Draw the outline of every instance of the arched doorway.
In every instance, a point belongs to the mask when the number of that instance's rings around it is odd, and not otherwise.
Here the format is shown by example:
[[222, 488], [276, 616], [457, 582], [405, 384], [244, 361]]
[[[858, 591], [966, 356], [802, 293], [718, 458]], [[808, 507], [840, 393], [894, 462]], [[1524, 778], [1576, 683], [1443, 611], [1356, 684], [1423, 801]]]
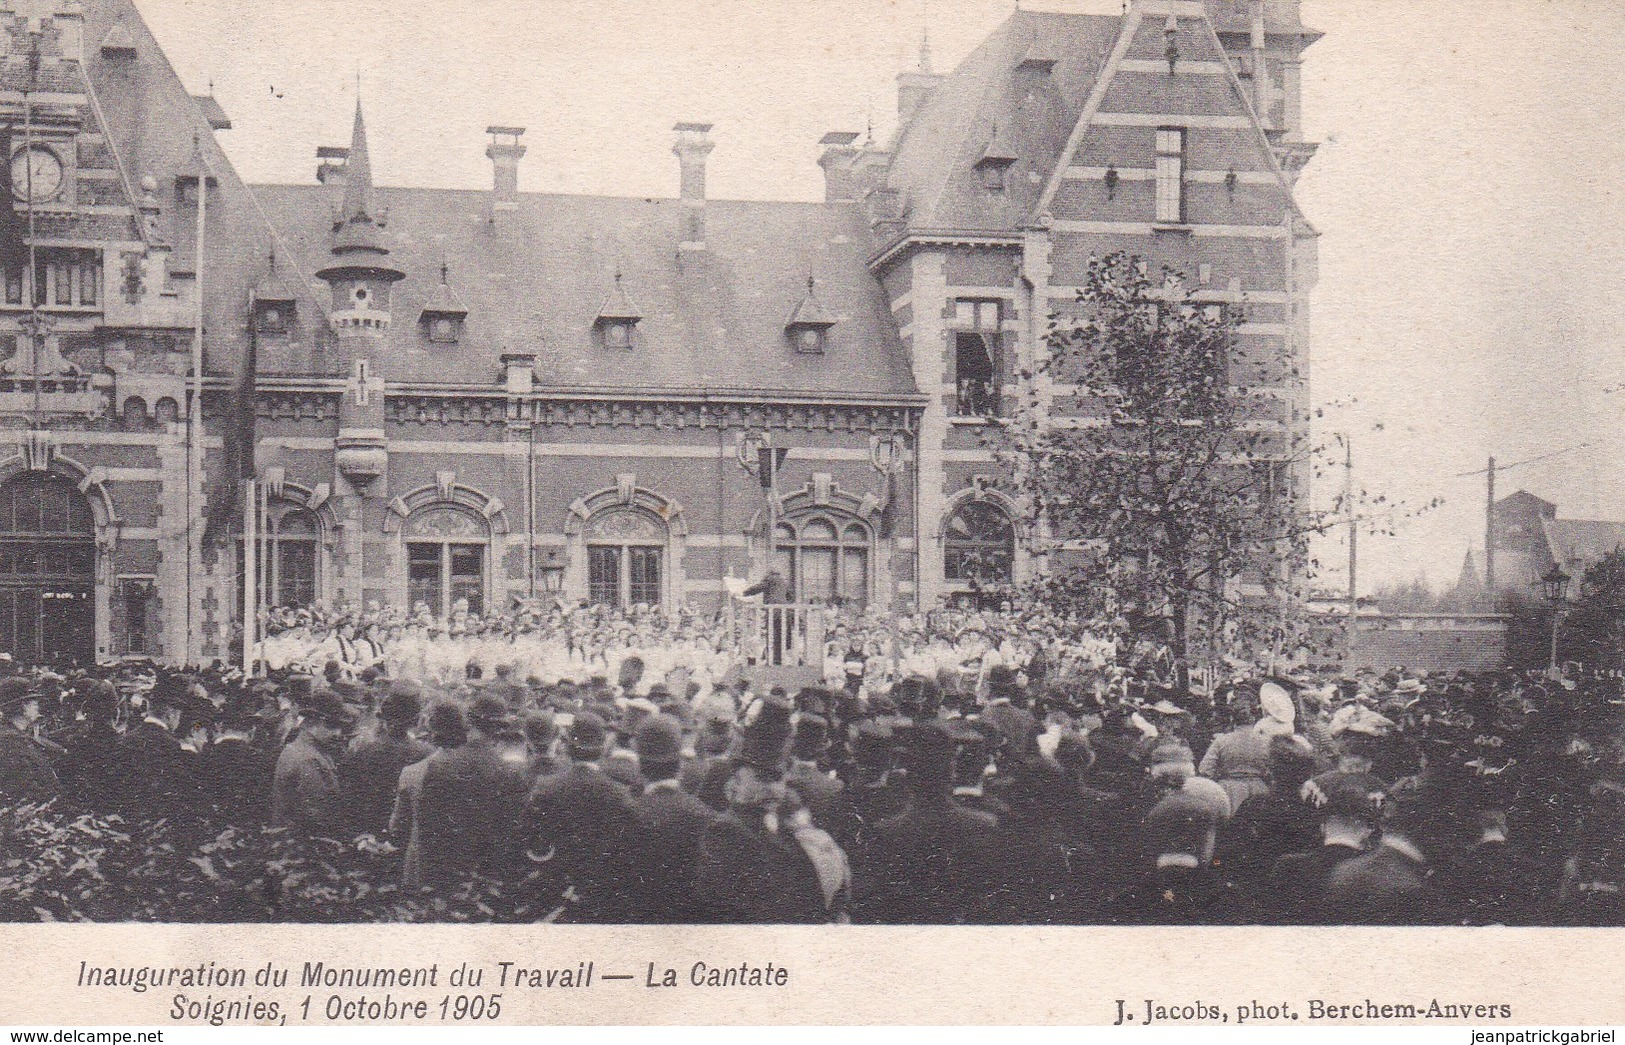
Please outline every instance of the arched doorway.
[[43, 472], [24, 472], [0, 485], [0, 648], [12, 654], [20, 664], [50, 664], [73, 665], [95, 662], [95, 525], [91, 507], [70, 480]]

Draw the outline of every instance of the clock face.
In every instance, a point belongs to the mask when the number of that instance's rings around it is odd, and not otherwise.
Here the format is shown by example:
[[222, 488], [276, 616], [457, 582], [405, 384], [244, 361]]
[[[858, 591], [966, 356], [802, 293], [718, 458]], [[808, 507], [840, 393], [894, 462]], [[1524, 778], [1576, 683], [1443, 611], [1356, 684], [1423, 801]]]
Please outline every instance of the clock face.
[[20, 150], [12, 155], [10, 172], [13, 195], [19, 200], [39, 202], [55, 198], [61, 189], [63, 181], [63, 170], [61, 162], [51, 150], [38, 146]]

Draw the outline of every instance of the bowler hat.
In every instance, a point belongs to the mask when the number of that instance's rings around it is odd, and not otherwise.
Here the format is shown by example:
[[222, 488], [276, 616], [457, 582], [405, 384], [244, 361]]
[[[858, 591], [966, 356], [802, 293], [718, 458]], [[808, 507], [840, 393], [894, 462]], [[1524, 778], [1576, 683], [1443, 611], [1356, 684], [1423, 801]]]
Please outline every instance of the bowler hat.
[[397, 680], [391, 684], [390, 688], [380, 705], [380, 713], [384, 720], [397, 724], [409, 724], [417, 720], [422, 711], [422, 688], [417, 682], [410, 680]]
[[302, 715], [322, 720], [332, 725], [341, 726], [352, 724], [356, 717], [354, 712], [340, 700], [333, 691], [324, 686], [313, 687], [308, 696], [300, 700], [299, 705]]
[[601, 715], [591, 711], [585, 711], [575, 716], [569, 727], [567, 741], [571, 754], [576, 757], [597, 757], [602, 753], [607, 737], [607, 731], [605, 721]]
[[681, 761], [682, 728], [674, 717], [664, 714], [657, 714], [648, 717], [638, 724], [634, 739], [634, 747], [640, 761], [645, 764], [668, 765]]
[[831, 746], [828, 721], [822, 716], [810, 714], [802, 714], [796, 719], [792, 744], [792, 753], [795, 758], [809, 761], [815, 760], [828, 751]]
[[788, 700], [771, 696], [760, 701], [749, 716], [743, 730], [739, 760], [763, 773], [782, 774], [786, 755], [792, 735], [791, 718], [793, 707]]
[[1180, 853], [1200, 856], [1204, 852], [1209, 834], [1218, 827], [1219, 817], [1212, 806], [1198, 797], [1182, 792], [1173, 792], [1157, 803], [1145, 817], [1145, 827], [1154, 853]]
[[473, 699], [466, 714], [470, 722], [482, 731], [489, 732], [498, 731], [512, 724], [512, 717], [508, 704], [500, 697], [487, 693], [483, 693]]

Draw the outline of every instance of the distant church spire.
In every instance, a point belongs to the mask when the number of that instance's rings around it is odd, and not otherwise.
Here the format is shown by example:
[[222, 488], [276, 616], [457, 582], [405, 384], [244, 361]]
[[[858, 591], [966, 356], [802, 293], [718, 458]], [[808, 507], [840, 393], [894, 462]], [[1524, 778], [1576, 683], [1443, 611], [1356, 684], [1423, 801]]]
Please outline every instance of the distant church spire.
[[929, 23], [923, 27], [918, 60], [918, 72], [928, 75], [932, 74], [932, 58], [929, 34]]

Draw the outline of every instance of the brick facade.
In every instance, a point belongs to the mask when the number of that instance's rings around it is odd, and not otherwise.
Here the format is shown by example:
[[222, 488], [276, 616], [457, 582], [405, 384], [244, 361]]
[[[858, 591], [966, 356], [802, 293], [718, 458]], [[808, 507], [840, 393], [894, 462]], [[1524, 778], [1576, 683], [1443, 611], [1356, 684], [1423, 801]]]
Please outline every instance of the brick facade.
[[[247, 466], [269, 493], [268, 525], [286, 546], [270, 567], [271, 601], [295, 594], [336, 605], [478, 602], [493, 609], [557, 588], [570, 598], [718, 607], [729, 578], [757, 578], [768, 565], [768, 518], [779, 520], [779, 560], [797, 572], [804, 594], [897, 608], [933, 605], [971, 586], [954, 558], [963, 542], [1011, 534], [1007, 580], [1022, 581], [1044, 569], [1045, 535], [1029, 531], [983, 437], [988, 414], [1006, 412], [1041, 355], [1050, 317], [1070, 309], [1089, 257], [1120, 249], [1185, 271], [1206, 300], [1246, 304], [1244, 332], [1282, 365], [1245, 379], [1270, 388], [1259, 418], [1287, 430], [1302, 423], [1314, 233], [1292, 203], [1291, 182], [1310, 153], [1297, 123], [1297, 64], [1314, 38], [1287, 0], [1135, 0], [1120, 18], [1017, 12], [951, 74], [922, 67], [899, 77], [899, 131], [884, 145], [828, 136], [823, 203], [748, 203], [705, 198], [706, 124], [678, 125], [679, 199], [627, 200], [518, 193], [522, 129], [492, 127], [492, 192], [376, 188], [359, 106], [350, 150], [324, 149], [321, 185], [245, 187], [215, 143], [218, 105], [187, 96], [129, 0], [63, 0], [48, 17], [0, 0], [0, 26], [11, 35], [0, 102], [17, 115], [29, 48], [39, 45], [57, 92], [31, 110], [70, 187], [35, 206], [35, 250], [95, 274], [91, 296], [55, 304], [57, 269], [47, 265], [46, 304], [0, 306], [0, 335], [21, 347], [0, 369], [0, 416], [19, 448], [3, 474], [46, 469], [76, 484], [96, 510], [95, 576], [77, 581], [94, 604], [95, 655], [142, 652], [174, 661], [229, 656], [241, 609], [237, 473]], [[749, 452], [763, 438], [787, 451], [769, 502]], [[1094, 406], [1052, 381], [1040, 397], [1052, 415], [1087, 417]], [[202, 313], [202, 431], [190, 427], [193, 334]], [[1159, 177], [1172, 129], [1181, 132], [1177, 186]], [[34, 311], [52, 320], [36, 354], [26, 333]]]

